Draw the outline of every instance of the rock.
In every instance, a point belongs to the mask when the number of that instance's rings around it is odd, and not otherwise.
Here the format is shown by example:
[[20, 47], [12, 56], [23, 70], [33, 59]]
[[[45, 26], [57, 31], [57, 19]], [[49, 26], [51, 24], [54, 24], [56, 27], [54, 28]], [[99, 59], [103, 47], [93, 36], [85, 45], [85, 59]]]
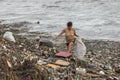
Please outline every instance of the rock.
[[54, 46], [52, 42], [50, 41], [44, 40], [46, 41], [40, 41], [39, 46], [45, 46], [53, 48]]
[[3, 38], [9, 41], [16, 42], [12, 32], [5, 32], [3, 36]]
[[41, 36], [40, 36], [36, 37], [35, 41], [36, 39], [35, 43], [40, 45], [39, 46], [39, 47], [44, 46], [51, 48], [55, 47], [54, 46], [52, 42], [48, 40], [41, 40]]

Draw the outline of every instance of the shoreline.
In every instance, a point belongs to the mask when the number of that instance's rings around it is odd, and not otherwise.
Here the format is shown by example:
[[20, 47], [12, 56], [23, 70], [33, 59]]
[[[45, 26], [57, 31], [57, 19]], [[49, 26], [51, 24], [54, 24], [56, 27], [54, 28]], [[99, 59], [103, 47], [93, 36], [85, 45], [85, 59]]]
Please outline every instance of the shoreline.
[[[7, 24], [3, 23], [2, 25], [2, 20], [0, 24], [0, 29], [3, 30], [2, 32], [1, 30], [2, 34], [4, 30], [4, 33], [6, 31], [10, 31], [14, 33], [14, 35], [20, 35], [26, 37], [30, 39], [33, 39], [40, 35], [41, 36], [43, 36], [43, 38], [48, 38], [48, 36], [51, 40], [53, 37], [53, 35], [46, 32], [37, 32], [39, 31], [33, 32], [29, 32], [29, 27], [27, 27], [31, 24], [33, 24], [25, 21], [17, 23], [13, 23]], [[93, 39], [85, 38], [82, 40], [88, 40], [93, 41], [91, 40], [96, 41], [107, 41], [120, 42], [119, 40], [107, 39]]]
[[[119, 70], [120, 64], [120, 42], [112, 41], [106, 40], [108, 41], [96, 40], [89, 40], [83, 39], [83, 41], [85, 44], [87, 48], [87, 52], [85, 56], [85, 60], [78, 60], [73, 57], [67, 58], [59, 58], [54, 56], [56, 52], [53, 51], [55, 50], [49, 51], [49, 49], [48, 48], [44, 50], [41, 50], [36, 49], [34, 42], [34, 40], [30, 38], [30, 39], [25, 36], [17, 35], [15, 34], [19, 34], [21, 31], [21, 30], [9, 28], [9, 25], [0, 25], [0, 50], [1, 50], [0, 54], [1, 58], [0, 57], [1, 63], [2, 64], [4, 61], [6, 65], [1, 65], [1, 69], [0, 69], [1, 72], [0, 75], [3, 75], [5, 78], [5, 75], [10, 75], [8, 76], [7, 77], [8, 79], [12, 78], [10, 77], [9, 76], [13, 75], [18, 78], [15, 80], [21, 80], [19, 79], [23, 77], [21, 76], [25, 76], [26, 79], [26, 77], [24, 74], [19, 74], [19, 76], [16, 75], [18, 74], [10, 74], [9, 71], [9, 67], [11, 71], [22, 72], [26, 71], [28, 68], [28, 72], [24, 72], [27, 74], [32, 75], [32, 77], [34, 77], [39, 75], [41, 76], [34, 79], [38, 80], [36, 79], [38, 78], [44, 80], [48, 80], [49, 76], [52, 80], [54, 80], [54, 78], [60, 78], [68, 80], [68, 79], [71, 80], [75, 79], [75, 80], [79, 79], [88, 80], [91, 76], [91, 80], [98, 80], [98, 79], [102, 80], [106, 80], [110, 77], [115, 78], [115, 77], [119, 78], [120, 68]], [[50, 63], [55, 64], [54, 61], [61, 59], [69, 62], [71, 64], [68, 66], [61, 66], [60, 65], [61, 69], [56, 69], [50, 68], [42, 63], [46, 63], [48, 64]], [[15, 35], [16, 43], [14, 43], [7, 41], [2, 38], [3, 34], [7, 31], [12, 31]], [[6, 61], [9, 61], [13, 66], [11, 69], [8, 65], [7, 67]], [[85, 74], [81, 74], [81, 70], [80, 72], [79, 69], [84, 69], [86, 70]], [[16, 56], [17, 54], [17, 60], [20, 62], [15, 61], [12, 58], [12, 56]], [[34, 70], [38, 72], [38, 75], [33, 71], [34, 74], [31, 73], [31, 70]], [[40, 60], [44, 62], [39, 64], [35, 61], [37, 61]], [[42, 71], [47, 74], [46, 75], [39, 73], [43, 70], [41, 69], [45, 69]], [[6, 67], [8, 69], [6, 74], [6, 70], [2, 69], [2, 68]], [[48, 40], [49, 39], [53, 38], [51, 36], [47, 36]], [[26, 61], [27, 57], [28, 59], [32, 59], [32, 61]], [[33, 33], [32, 37], [37, 35], [35, 33]], [[40, 53], [43, 51], [44, 55]], [[40, 78], [41, 77], [45, 77], [44, 79]], [[29, 66], [24, 65], [25, 63]], [[64, 47], [63, 47], [60, 49], [64, 49]], [[5, 54], [6, 52], [10, 54]], [[63, 74], [67, 76], [65, 76], [61, 75]], [[37, 33], [38, 36], [40, 33]], [[68, 75], [66, 72], [69, 72]], [[29, 79], [27, 80], [31, 80], [33, 79]], [[24, 27], [23, 30], [25, 30]], [[44, 36], [45, 38], [47, 37], [45, 36]], [[16, 63], [16, 65], [13, 64]], [[71, 75], [69, 75], [70, 72]], [[44, 65], [39, 65], [42, 64]], [[61, 47], [61, 45], [59, 46]], [[37, 60], [36, 58], [37, 56]], [[2, 80], [4, 80], [3, 78]], [[6, 56], [7, 55], [9, 56]], [[33, 56], [30, 56], [31, 55]], [[20, 64], [21, 63], [23, 64]], [[28, 65], [29, 64], [31, 65]], [[27, 77], [28, 78], [28, 75]], [[64, 77], [61, 77], [62, 76]], [[80, 77], [81, 76], [83, 77]]]

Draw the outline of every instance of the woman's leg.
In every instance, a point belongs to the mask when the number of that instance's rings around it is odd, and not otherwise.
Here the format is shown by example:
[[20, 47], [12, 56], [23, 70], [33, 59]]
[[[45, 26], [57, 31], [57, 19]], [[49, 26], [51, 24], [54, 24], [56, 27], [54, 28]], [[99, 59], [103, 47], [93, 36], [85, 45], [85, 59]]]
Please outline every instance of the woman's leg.
[[71, 42], [68, 44], [67, 51], [68, 52], [70, 53], [72, 49], [73, 46], [73, 42]]

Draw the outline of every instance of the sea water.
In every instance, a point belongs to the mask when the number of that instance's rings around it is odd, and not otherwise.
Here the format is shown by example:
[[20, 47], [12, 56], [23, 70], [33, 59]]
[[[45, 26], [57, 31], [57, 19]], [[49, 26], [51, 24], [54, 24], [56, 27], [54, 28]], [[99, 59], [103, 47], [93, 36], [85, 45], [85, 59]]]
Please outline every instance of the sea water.
[[[27, 27], [30, 27], [29, 31], [32, 32], [38, 31], [41, 32], [46, 32], [50, 34], [55, 35], [57, 34], [66, 27], [66, 23], [71, 20], [74, 24], [73, 28], [74, 27], [77, 31], [77, 32], [82, 38], [93, 39], [107, 39], [111, 40], [120, 41], [120, 1], [118, 0], [0, 0], [0, 20], [4, 20], [3, 23], [17, 23], [25, 21], [30, 23], [32, 24]], [[37, 21], [41, 22], [39, 23], [41, 24], [36, 24]]]

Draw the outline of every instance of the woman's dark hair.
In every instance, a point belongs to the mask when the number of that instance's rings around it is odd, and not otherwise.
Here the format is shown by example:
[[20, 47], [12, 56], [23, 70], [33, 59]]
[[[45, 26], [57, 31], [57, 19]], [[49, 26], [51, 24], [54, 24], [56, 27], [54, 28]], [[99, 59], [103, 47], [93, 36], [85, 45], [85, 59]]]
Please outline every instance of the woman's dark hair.
[[67, 25], [68, 27], [72, 27], [72, 22], [68, 22]]

